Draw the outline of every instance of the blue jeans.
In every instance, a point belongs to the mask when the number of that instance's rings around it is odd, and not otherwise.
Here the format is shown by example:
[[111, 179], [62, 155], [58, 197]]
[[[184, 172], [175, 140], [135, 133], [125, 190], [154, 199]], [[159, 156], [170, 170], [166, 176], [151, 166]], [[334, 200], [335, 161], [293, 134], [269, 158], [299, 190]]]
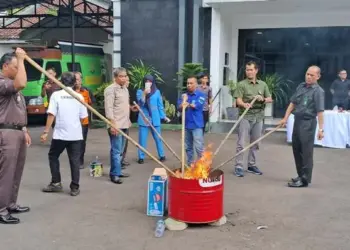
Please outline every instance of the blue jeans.
[[[121, 134], [113, 135], [108, 131], [108, 135], [109, 133], [111, 147], [110, 152], [110, 176], [119, 176], [122, 174], [121, 170], [122, 164], [121, 160], [122, 160], [123, 147], [125, 146], [125, 138]], [[126, 132], [126, 129], [122, 129], [123, 132]]]
[[[163, 144], [161, 140], [151, 127], [143, 126], [139, 126], [139, 143], [143, 148], [147, 149], [147, 145], [148, 133], [150, 129], [155, 142], [158, 154], [159, 159], [160, 158], [165, 156], [163, 146]], [[145, 158], [145, 154], [143, 151], [139, 150], [138, 151], [138, 157], [139, 159], [143, 159]], [[155, 126], [155, 128], [160, 135], [161, 135], [161, 127], [159, 126]]]
[[201, 157], [204, 150], [204, 139], [203, 130], [202, 128], [198, 128], [196, 129], [185, 129], [185, 146], [187, 157], [187, 164], [189, 165], [194, 162], [193, 158], [194, 154], [194, 149], [196, 152], [198, 160]]

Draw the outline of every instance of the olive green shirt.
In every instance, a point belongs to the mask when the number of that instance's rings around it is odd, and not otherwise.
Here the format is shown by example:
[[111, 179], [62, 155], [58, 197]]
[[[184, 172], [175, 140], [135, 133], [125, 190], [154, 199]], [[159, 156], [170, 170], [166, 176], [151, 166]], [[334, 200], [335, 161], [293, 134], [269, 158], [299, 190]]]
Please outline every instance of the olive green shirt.
[[[244, 103], [249, 103], [253, 100], [256, 95], [260, 95], [264, 97], [265, 98], [271, 97], [271, 95], [267, 85], [264, 81], [258, 80], [254, 83], [246, 79], [240, 82], [239, 81], [234, 97], [236, 98], [240, 98], [242, 99]], [[256, 100], [252, 107], [249, 109], [244, 118], [251, 121], [260, 121], [264, 119], [264, 115], [265, 103], [264, 101], [258, 101]], [[240, 115], [244, 112], [244, 108], [240, 107]]]

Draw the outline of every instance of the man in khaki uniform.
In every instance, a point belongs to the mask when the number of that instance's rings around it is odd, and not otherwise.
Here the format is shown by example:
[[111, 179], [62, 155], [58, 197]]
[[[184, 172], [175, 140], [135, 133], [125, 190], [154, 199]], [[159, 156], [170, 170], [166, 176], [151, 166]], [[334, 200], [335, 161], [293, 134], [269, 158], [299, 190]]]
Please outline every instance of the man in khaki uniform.
[[27, 120], [26, 106], [24, 98], [20, 91], [26, 87], [27, 79], [26, 71], [24, 65], [24, 59], [25, 53], [22, 49], [17, 48], [15, 53], [8, 53], [2, 56], [0, 60], [0, 66], [1, 70], [0, 77], [0, 155], [0, 223], [5, 224], [16, 224], [21, 221], [10, 214], [28, 212], [30, 207], [22, 207], [16, 204], [17, 198], [22, 175], [26, 157], [26, 147], [30, 145], [31, 141], [30, 137], [26, 128]]
[[[249, 137], [251, 143], [255, 141], [260, 137], [261, 137], [263, 126], [265, 103], [272, 103], [272, 98], [266, 83], [257, 79], [258, 68], [256, 62], [248, 62], [245, 69], [246, 79], [238, 83], [238, 87], [235, 93], [235, 97], [237, 98], [237, 104], [240, 109], [240, 114], [242, 114], [246, 108], [250, 107], [244, 118], [241, 121], [239, 125], [236, 153], [240, 152], [244, 148], [244, 144], [247, 137]], [[256, 155], [259, 148], [259, 144], [256, 144], [250, 148], [248, 158], [248, 167], [247, 171], [254, 174], [261, 175], [263, 174], [256, 165]], [[243, 154], [242, 154], [235, 158], [235, 175], [239, 177], [244, 177], [243, 168]], [[251, 108], [250, 106], [250, 103], [257, 95], [257, 99]]]
[[[125, 85], [127, 81], [127, 74], [126, 69], [120, 67], [115, 69], [114, 74], [114, 83], [107, 87], [104, 92], [105, 114], [108, 119], [118, 128], [122, 130], [125, 134], [129, 128], [131, 124], [130, 119], [130, 115], [129, 92]], [[117, 130], [113, 128], [108, 128], [108, 132], [110, 139], [111, 146], [110, 157], [110, 166], [111, 164], [110, 173], [110, 178], [112, 182], [118, 184], [122, 184], [121, 178], [125, 178], [130, 176], [127, 174], [122, 172], [122, 158], [123, 148], [125, 145], [125, 139]]]

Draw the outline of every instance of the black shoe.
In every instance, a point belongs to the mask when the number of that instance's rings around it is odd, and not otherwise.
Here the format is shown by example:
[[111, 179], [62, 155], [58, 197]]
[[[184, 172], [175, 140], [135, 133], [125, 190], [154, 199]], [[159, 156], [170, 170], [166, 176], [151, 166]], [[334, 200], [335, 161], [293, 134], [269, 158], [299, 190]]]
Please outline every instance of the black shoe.
[[290, 182], [288, 183], [288, 187], [300, 188], [303, 187], [308, 187], [308, 183], [303, 181], [300, 179], [298, 181], [294, 182]]
[[159, 160], [161, 161], [159, 162], [165, 162], [166, 161], [166, 157], [164, 156], [162, 158], [161, 156]]
[[258, 175], [262, 175], [263, 174], [259, 169], [258, 167], [254, 166], [250, 166], [249, 168], [248, 166], [247, 172], [252, 173]]
[[43, 192], [47, 192], [51, 193], [56, 192], [62, 192], [63, 188], [62, 189], [62, 184], [60, 183], [50, 183], [48, 186], [42, 189]]
[[121, 184], [124, 182], [117, 176], [111, 176], [110, 178], [111, 182], [115, 183], [116, 184]]
[[25, 213], [30, 211], [30, 208], [29, 207], [25, 207], [17, 206], [14, 208], [8, 208], [9, 213], [14, 214]]
[[76, 196], [80, 194], [80, 189], [74, 188], [72, 190], [71, 188], [70, 195], [72, 196]]
[[9, 213], [6, 215], [0, 215], [0, 223], [3, 224], [16, 224], [20, 223], [20, 219], [14, 217]]
[[123, 161], [122, 164], [122, 166], [129, 166], [131, 164], [129, 162], [125, 161]]
[[138, 164], [144, 164], [144, 159], [139, 159], [138, 162]]
[[130, 177], [130, 174], [124, 173], [123, 173], [117, 177], [122, 178], [126, 178]]

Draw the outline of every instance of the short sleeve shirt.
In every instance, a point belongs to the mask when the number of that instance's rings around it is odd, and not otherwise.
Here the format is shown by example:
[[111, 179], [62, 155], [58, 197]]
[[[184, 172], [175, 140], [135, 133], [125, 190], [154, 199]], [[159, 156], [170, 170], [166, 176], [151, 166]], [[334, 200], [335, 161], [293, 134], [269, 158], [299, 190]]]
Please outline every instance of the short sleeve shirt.
[[304, 82], [297, 87], [296, 91], [291, 98], [291, 102], [295, 106], [292, 112], [296, 118], [307, 119], [312, 119], [316, 117], [318, 113], [324, 111], [325, 107], [325, 94], [323, 89], [317, 84], [308, 85]]
[[203, 95], [206, 99], [203, 107], [203, 111], [209, 111], [209, 101], [212, 97], [212, 88], [209, 86], [203, 87], [203, 85], [199, 85], [198, 88], [199, 91], [203, 93]]
[[0, 75], [0, 124], [7, 124], [12, 125], [27, 126], [27, 118], [26, 105], [25, 100], [21, 92], [15, 89], [13, 80]]
[[[265, 98], [271, 97], [271, 95], [267, 85], [264, 81], [258, 80], [254, 83], [250, 81], [247, 78], [239, 83], [234, 95], [235, 98], [241, 98], [245, 103], [249, 103], [253, 100], [256, 95], [260, 95], [264, 97]], [[260, 102], [256, 100], [252, 108], [249, 109], [245, 116], [245, 119], [252, 120], [262, 120], [264, 117], [265, 102]], [[244, 113], [245, 108], [240, 108], [240, 114]]]
[[[52, 94], [47, 113], [51, 114], [55, 116], [55, 125], [53, 135], [53, 139], [59, 140], [70, 141], [76, 141], [84, 139], [82, 133], [81, 119], [88, 117], [87, 108], [64, 90], [59, 90]], [[80, 96], [81, 100], [83, 100], [83, 96], [79, 94], [76, 94]]]

